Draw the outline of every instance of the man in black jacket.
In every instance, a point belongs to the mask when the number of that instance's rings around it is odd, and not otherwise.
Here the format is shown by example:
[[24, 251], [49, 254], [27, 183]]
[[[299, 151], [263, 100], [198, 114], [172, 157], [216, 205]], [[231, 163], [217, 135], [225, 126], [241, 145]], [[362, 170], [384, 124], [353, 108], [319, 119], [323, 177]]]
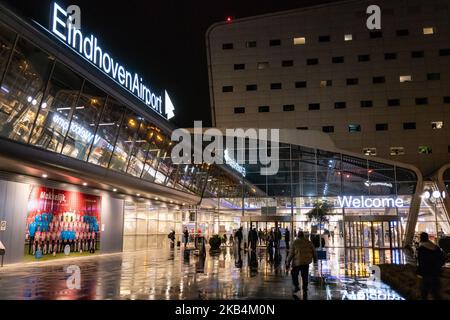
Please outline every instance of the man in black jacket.
[[418, 250], [418, 268], [417, 273], [422, 278], [421, 287], [421, 292], [422, 300], [428, 300], [428, 295], [430, 292], [435, 300], [441, 300], [440, 291], [440, 279], [441, 269], [445, 262], [445, 257], [441, 249], [436, 245], [430, 241], [427, 233], [423, 232], [420, 235], [420, 242]]

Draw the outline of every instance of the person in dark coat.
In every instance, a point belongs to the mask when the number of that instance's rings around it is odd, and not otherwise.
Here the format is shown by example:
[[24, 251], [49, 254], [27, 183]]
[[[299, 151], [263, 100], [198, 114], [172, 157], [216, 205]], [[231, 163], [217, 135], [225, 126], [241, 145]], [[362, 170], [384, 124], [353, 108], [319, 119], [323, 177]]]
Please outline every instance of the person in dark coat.
[[418, 250], [418, 265], [417, 274], [422, 278], [421, 285], [421, 294], [422, 300], [427, 300], [430, 292], [435, 300], [440, 300], [441, 298], [440, 292], [441, 288], [440, 278], [442, 266], [445, 264], [445, 256], [442, 250], [436, 245], [430, 241], [427, 233], [423, 232], [420, 235], [420, 242]]
[[238, 246], [238, 250], [241, 250], [241, 245], [243, 237], [242, 227], [241, 227], [236, 231], [235, 238], [237, 241]]
[[286, 249], [289, 250], [290, 246], [290, 232], [288, 228], [286, 228], [285, 233], [285, 237]]
[[250, 230], [248, 236], [248, 240], [250, 244], [252, 250], [256, 250], [257, 243], [258, 239], [258, 235], [256, 229], [257, 228], [254, 228]]

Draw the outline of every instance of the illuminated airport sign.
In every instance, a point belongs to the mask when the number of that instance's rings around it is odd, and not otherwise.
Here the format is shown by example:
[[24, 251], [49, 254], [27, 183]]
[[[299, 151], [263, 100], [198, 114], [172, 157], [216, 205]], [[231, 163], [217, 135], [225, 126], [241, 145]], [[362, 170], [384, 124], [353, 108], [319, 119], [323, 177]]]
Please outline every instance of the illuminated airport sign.
[[162, 95], [156, 93], [145, 83], [143, 79], [138, 73], [130, 71], [118, 61], [113, 58], [106, 50], [100, 47], [98, 39], [93, 35], [86, 35], [82, 33], [81, 29], [75, 27], [72, 23], [68, 11], [54, 2], [52, 9], [51, 33], [77, 53], [96, 67], [105, 74], [140, 100], [157, 113], [168, 119], [173, 118], [175, 109], [166, 90], [164, 93], [164, 111], [163, 108], [163, 99]]
[[404, 207], [404, 202], [402, 198], [385, 197], [381, 198], [377, 197], [370, 197], [360, 196], [356, 197], [352, 196], [342, 196], [344, 197], [338, 196], [338, 203], [340, 208], [400, 208]]

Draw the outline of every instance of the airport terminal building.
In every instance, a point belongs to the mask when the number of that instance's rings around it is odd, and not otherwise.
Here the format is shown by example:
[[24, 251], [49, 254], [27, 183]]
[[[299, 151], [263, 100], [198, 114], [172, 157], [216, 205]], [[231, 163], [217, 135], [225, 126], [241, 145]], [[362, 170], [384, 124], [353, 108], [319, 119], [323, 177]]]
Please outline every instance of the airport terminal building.
[[[340, 150], [324, 132], [281, 130], [278, 150], [280, 169], [276, 175], [262, 176], [258, 165], [244, 164], [245, 174], [231, 165], [174, 164], [170, 157], [173, 146], [170, 136], [175, 127], [166, 119], [173, 110], [168, 110], [168, 92], [160, 94], [138, 78], [137, 91], [125, 85], [127, 74], [123, 67], [123, 78], [116, 78], [84, 57], [58, 35], [36, 23], [18, 16], [8, 8], [2, 7], [0, 14], [0, 211], [0, 240], [6, 247], [5, 264], [34, 260], [34, 251], [37, 246], [45, 247], [48, 253], [58, 247], [56, 255], [63, 255], [61, 247], [69, 244], [72, 251], [109, 253], [153, 247], [161, 248], [168, 244], [167, 234], [174, 229], [179, 240], [184, 229], [208, 237], [213, 234], [231, 233], [241, 225], [245, 227], [270, 228], [276, 225], [293, 228], [311, 229], [308, 213], [317, 201], [327, 201], [333, 206], [327, 228], [340, 233], [342, 247], [388, 249], [399, 248], [411, 242], [415, 232], [420, 229], [432, 231], [438, 228], [449, 234], [447, 211], [441, 201], [432, 207], [421, 198], [425, 183], [420, 171], [411, 165]], [[439, 189], [448, 186], [450, 168], [446, 167], [438, 173]]]

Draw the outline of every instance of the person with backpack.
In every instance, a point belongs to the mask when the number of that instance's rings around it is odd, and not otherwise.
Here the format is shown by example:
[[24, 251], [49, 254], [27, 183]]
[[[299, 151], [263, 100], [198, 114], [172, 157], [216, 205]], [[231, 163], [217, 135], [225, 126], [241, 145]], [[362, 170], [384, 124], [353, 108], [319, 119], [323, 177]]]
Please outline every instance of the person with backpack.
[[418, 264], [417, 273], [421, 280], [421, 294], [422, 300], [427, 300], [430, 292], [435, 300], [440, 300], [441, 298], [440, 292], [441, 288], [440, 278], [442, 266], [445, 264], [445, 255], [440, 247], [431, 242], [427, 233], [423, 231], [420, 235], [420, 242], [417, 251], [417, 256]]

